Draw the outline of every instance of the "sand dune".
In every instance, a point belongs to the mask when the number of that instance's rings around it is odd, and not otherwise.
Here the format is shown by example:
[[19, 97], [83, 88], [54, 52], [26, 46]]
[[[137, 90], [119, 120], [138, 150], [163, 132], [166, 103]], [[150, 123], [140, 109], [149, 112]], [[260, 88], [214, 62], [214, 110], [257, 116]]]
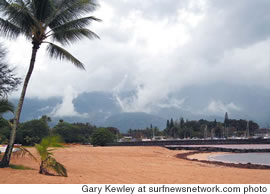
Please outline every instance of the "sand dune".
[[[38, 165], [28, 157], [19, 159], [13, 158], [11, 163], [16, 164], [21, 164], [35, 169], [33, 170], [16, 170], [8, 168], [0, 169], [0, 183], [68, 183], [91, 184], [98, 183], [102, 184], [115, 183], [123, 184], [134, 183], [142, 184], [155, 183], [165, 184], [174, 183], [182, 184], [191, 183], [197, 184], [202, 183], [212, 184], [217, 183], [234, 183], [253, 184], [257, 183], [264, 184], [270, 184], [269, 170], [259, 170], [241, 169], [204, 164], [196, 162], [188, 161], [176, 158], [175, 155], [185, 151], [173, 151], [158, 147], [100, 147], [78, 146], [70, 146], [70, 147], [58, 149], [55, 153], [55, 157], [66, 166], [69, 175], [67, 178], [54, 176], [46, 176], [38, 174]], [[34, 153], [34, 149], [30, 150]]]

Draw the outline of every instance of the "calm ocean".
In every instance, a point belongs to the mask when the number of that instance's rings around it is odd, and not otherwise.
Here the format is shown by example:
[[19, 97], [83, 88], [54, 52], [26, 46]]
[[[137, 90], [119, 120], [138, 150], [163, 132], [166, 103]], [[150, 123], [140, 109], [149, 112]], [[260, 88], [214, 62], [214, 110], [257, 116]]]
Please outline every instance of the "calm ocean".
[[226, 162], [233, 163], [241, 163], [245, 164], [246, 163], [261, 164], [266, 165], [270, 165], [270, 153], [238, 153], [236, 154], [223, 154], [212, 156], [209, 157], [209, 160], [214, 160]]

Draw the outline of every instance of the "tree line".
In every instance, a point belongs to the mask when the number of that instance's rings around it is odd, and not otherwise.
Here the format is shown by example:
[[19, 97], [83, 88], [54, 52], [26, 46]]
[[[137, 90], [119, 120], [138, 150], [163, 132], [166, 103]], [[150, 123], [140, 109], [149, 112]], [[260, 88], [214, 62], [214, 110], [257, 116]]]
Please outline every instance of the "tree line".
[[[247, 127], [247, 121], [242, 119], [238, 120], [234, 119], [225, 119], [225, 122], [209, 121], [201, 119], [197, 121], [195, 120], [190, 121], [183, 118], [176, 120], [171, 119], [167, 121], [165, 129], [161, 130], [155, 126], [153, 128], [152, 124], [144, 129], [130, 129], [125, 133], [121, 133], [116, 127], [97, 127], [88, 123], [69, 123], [61, 120], [52, 128], [49, 127], [50, 117], [43, 115], [40, 119], [36, 119], [25, 122], [19, 124], [16, 137], [15, 143], [25, 145], [34, 145], [41, 142], [42, 138], [49, 136], [60, 136], [63, 142], [68, 143], [88, 144], [93, 143], [93, 134], [100, 135], [96, 132], [101, 131], [106, 134], [107, 139], [105, 143], [110, 143], [116, 141], [124, 136], [129, 136], [136, 140], [149, 139], [159, 136], [163, 136], [167, 138], [181, 139], [190, 138], [226, 138], [234, 136], [237, 137], [246, 135]], [[12, 120], [9, 121], [0, 116], [0, 144], [6, 144], [8, 141], [12, 124]], [[259, 128], [258, 124], [250, 120], [248, 124], [250, 136], [254, 135], [255, 130]]]
[[[70, 123], [60, 120], [54, 127], [50, 128], [48, 123], [52, 120], [44, 114], [40, 119], [36, 119], [25, 122], [19, 124], [16, 137], [15, 143], [19, 144], [32, 146], [41, 142], [42, 138], [49, 136], [60, 136], [63, 142], [68, 143], [88, 144], [93, 143], [93, 134], [97, 133], [97, 132], [101, 131], [110, 137], [110, 142], [105, 143], [110, 143], [116, 140], [120, 133], [118, 129], [113, 127], [97, 127], [88, 123]], [[0, 117], [0, 144], [6, 144], [8, 141], [12, 125], [11, 121], [6, 120], [2, 117]]]
[[[198, 120], [186, 121], [182, 118], [180, 118], [179, 121], [167, 120], [166, 128], [164, 131], [164, 135], [175, 138], [226, 138], [231, 137], [252, 136], [255, 134], [255, 130], [259, 128], [259, 126], [256, 122], [239, 119], [240, 120], [226, 118], [224, 122], [219, 122], [215, 120], [213, 121], [209, 121], [202, 119]], [[246, 134], [247, 126], [249, 130], [249, 134]]]
[[[176, 139], [178, 138], [182, 139], [191, 138], [222, 138], [237, 137], [246, 136], [246, 137], [254, 135], [256, 130], [259, 129], [259, 125], [253, 121], [248, 121], [241, 119], [237, 120], [237, 119], [228, 119], [228, 114], [226, 112], [224, 122], [219, 122], [215, 120], [213, 121], [208, 121], [203, 119], [197, 120], [191, 120], [193, 121], [186, 120], [182, 117], [178, 120], [171, 119], [166, 121], [166, 129], [161, 130], [156, 127], [151, 126], [144, 129], [129, 129], [126, 135], [130, 136], [135, 139], [139, 140], [145, 138], [149, 139], [158, 136], [162, 136], [166, 138], [172, 138]], [[247, 126], [249, 134], [247, 134]]]

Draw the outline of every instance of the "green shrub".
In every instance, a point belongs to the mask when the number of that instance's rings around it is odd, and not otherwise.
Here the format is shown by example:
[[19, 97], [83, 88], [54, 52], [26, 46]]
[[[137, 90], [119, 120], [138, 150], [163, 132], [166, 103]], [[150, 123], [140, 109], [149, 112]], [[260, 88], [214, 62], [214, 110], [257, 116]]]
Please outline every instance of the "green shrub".
[[108, 129], [102, 128], [100, 128], [93, 132], [93, 133], [91, 137], [91, 144], [95, 146], [105, 146], [110, 143], [113, 143], [115, 139], [115, 137]]
[[7, 120], [6, 120], [0, 116], [0, 144], [6, 144], [8, 140], [10, 132], [10, 126]]

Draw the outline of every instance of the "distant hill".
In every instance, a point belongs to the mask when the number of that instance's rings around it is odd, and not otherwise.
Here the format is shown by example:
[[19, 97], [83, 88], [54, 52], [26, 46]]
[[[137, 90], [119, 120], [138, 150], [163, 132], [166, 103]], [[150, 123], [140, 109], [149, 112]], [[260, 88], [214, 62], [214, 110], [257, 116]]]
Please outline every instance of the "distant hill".
[[103, 124], [106, 126], [112, 126], [116, 127], [122, 131], [127, 131], [130, 129], [143, 129], [150, 126], [152, 124], [154, 128], [155, 126], [162, 130], [165, 128], [166, 124], [166, 119], [153, 115], [141, 112], [134, 112], [132, 113], [122, 113], [113, 115], [106, 119], [105, 123]]
[[[75, 110], [79, 114], [76, 116], [57, 116], [53, 115], [54, 110], [62, 104], [62, 98], [58, 97], [54, 97], [46, 99], [30, 98], [26, 98], [21, 116], [21, 122], [39, 118], [44, 114], [51, 116], [53, 121], [50, 125], [55, 125], [61, 119], [70, 122], [88, 122], [94, 125], [101, 126], [111, 126], [119, 128], [122, 132], [131, 129], [150, 127], [150, 124], [164, 130], [166, 124], [166, 120], [171, 118], [178, 119], [182, 117], [189, 120], [194, 120], [205, 119], [210, 121], [216, 120], [223, 122], [226, 109], [216, 112], [206, 112], [207, 108], [212, 101], [221, 102], [226, 105], [232, 103], [241, 108], [235, 110], [231, 109], [229, 112], [229, 118], [238, 119], [243, 119], [252, 120], [258, 123], [262, 127], [267, 127], [267, 124], [270, 124], [270, 91], [259, 88], [239, 87], [214, 83], [214, 84], [202, 87], [195, 86], [184, 88], [179, 92], [174, 94], [164, 102], [169, 104], [170, 98], [179, 99], [185, 99], [181, 106], [161, 106], [154, 104], [149, 114], [141, 112], [123, 112], [120, 106], [112, 93], [106, 92], [93, 92], [83, 93], [79, 95], [71, 102]], [[137, 92], [131, 92], [127, 94], [122, 94], [122, 98], [133, 96]], [[10, 100], [16, 105], [18, 100]], [[11, 118], [10, 114], [4, 117]]]
[[[119, 106], [114, 99], [112, 94], [108, 93], [100, 92], [95, 92], [91, 93], [84, 93], [72, 101], [77, 112], [82, 114], [85, 113], [88, 115], [83, 117], [77, 116], [71, 116], [55, 117], [52, 115], [50, 115], [56, 106], [61, 105], [61, 98], [37, 99], [39, 98], [26, 98], [25, 101], [21, 117], [21, 122], [33, 119], [37, 119], [44, 115], [48, 115], [52, 118], [52, 122], [49, 124], [52, 126], [56, 125], [60, 119], [69, 122], [87, 122], [99, 126], [111, 126], [116, 127], [123, 132], [124, 132], [131, 128], [136, 129], [150, 127], [150, 123], [151, 124], [160, 128], [160, 129], [164, 129], [166, 123], [166, 119], [153, 115], [141, 112], [132, 113], [128, 113], [122, 112]], [[15, 104], [17, 103], [16, 99], [11, 101]], [[11, 118], [10, 113], [5, 117]]]
[[97, 119], [92, 121], [91, 122], [89, 118], [77, 117], [53, 117], [52, 119], [51, 126], [57, 125], [56, 124], [60, 121], [58, 120], [62, 119], [67, 122], [71, 123], [76, 122], [90, 123], [99, 127], [114, 127], [118, 128], [121, 132], [126, 132], [130, 129], [143, 129], [150, 126], [152, 123], [152, 125], [157, 127], [162, 130], [165, 128], [166, 123], [166, 119], [153, 115], [145, 113], [139, 112], [135, 112], [133, 113], [123, 113], [115, 114], [111, 116], [104, 120], [103, 118], [101, 119]]

